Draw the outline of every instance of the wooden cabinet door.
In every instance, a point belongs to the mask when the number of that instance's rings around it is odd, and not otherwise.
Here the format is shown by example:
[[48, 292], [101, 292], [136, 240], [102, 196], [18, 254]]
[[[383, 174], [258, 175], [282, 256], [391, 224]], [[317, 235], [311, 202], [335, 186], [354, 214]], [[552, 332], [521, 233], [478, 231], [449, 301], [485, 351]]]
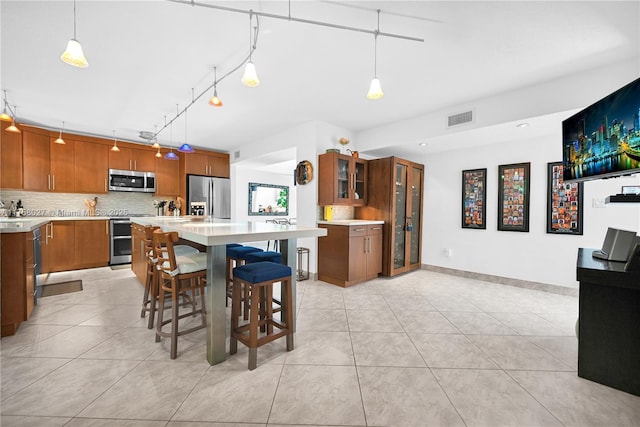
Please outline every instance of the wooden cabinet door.
[[156, 163], [155, 160], [155, 152], [150, 150], [132, 149], [132, 158], [133, 170], [145, 172], [154, 172]]
[[0, 270], [2, 286], [0, 286], [1, 300], [1, 336], [14, 335], [24, 317], [24, 299], [25, 261], [24, 257], [25, 251], [25, 233], [5, 233], [0, 235], [0, 241], [2, 256], [0, 260], [1, 264]]
[[132, 149], [127, 147], [119, 147], [121, 151], [112, 151], [109, 147], [108, 161], [109, 165], [109, 169], [128, 170], [132, 170], [133, 166], [132, 157]]
[[211, 175], [216, 177], [220, 177], [229, 178], [230, 176], [230, 162], [228, 156], [209, 156], [210, 162], [210, 167]]
[[367, 276], [367, 240], [367, 236], [349, 237], [349, 275], [348, 282], [360, 282], [366, 280]]
[[190, 154], [185, 154], [185, 168], [186, 174], [190, 174], [203, 175], [209, 176], [209, 156], [203, 154], [195, 153]]
[[368, 225], [367, 264], [367, 279], [376, 278], [382, 271], [382, 254], [383, 242], [382, 238], [383, 234], [383, 224]]
[[50, 137], [50, 162], [51, 184], [51, 191], [69, 193], [75, 192], [75, 142], [72, 140], [67, 140], [65, 144], [57, 144], [53, 142], [56, 138]]
[[76, 141], [75, 146], [75, 175], [76, 179], [75, 192], [80, 193], [108, 193], [109, 148], [107, 145], [82, 141]]
[[40, 227], [41, 235], [41, 273], [49, 273], [51, 268], [50, 263], [50, 243], [51, 223], [48, 223]]
[[50, 165], [50, 142], [49, 135], [24, 129], [22, 132], [23, 150], [23, 184], [25, 190], [38, 191], [50, 191], [51, 186]]
[[49, 243], [49, 258], [50, 272], [65, 271], [75, 269], [75, 221], [70, 220], [68, 221], [55, 221], [51, 223]]
[[352, 205], [357, 206], [365, 206], [367, 199], [367, 165], [366, 160], [352, 157], [350, 166], [351, 182], [349, 193]]
[[9, 126], [10, 122], [2, 122], [1, 128], [2, 142], [0, 145], [0, 188], [9, 189], [23, 189], [23, 171], [22, 148], [22, 133], [5, 132], [4, 130]]
[[319, 161], [318, 174], [319, 178], [318, 193], [318, 204], [322, 206], [325, 205], [336, 205], [365, 206], [367, 201], [367, 160], [357, 158], [337, 153], [327, 153], [319, 156]]
[[74, 250], [76, 268], [88, 268], [108, 265], [110, 257], [109, 251], [110, 247], [109, 228], [109, 220], [85, 220], [83, 221], [75, 221]]
[[144, 245], [145, 234], [144, 227], [138, 224], [132, 223], [132, 257], [131, 266], [132, 270], [140, 282], [144, 285], [146, 278], [147, 259], [146, 257]]
[[155, 195], [160, 196], [178, 196], [180, 193], [179, 162], [163, 159], [165, 158], [156, 158], [155, 166], [156, 182], [156, 188]]

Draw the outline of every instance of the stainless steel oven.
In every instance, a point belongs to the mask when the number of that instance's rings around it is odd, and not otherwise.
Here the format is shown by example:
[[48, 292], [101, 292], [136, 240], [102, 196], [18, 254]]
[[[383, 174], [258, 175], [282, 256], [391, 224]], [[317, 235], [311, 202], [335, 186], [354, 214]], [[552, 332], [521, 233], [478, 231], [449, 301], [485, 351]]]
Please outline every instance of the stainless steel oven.
[[129, 217], [118, 217], [110, 219], [111, 240], [110, 245], [110, 265], [131, 263], [131, 221]]

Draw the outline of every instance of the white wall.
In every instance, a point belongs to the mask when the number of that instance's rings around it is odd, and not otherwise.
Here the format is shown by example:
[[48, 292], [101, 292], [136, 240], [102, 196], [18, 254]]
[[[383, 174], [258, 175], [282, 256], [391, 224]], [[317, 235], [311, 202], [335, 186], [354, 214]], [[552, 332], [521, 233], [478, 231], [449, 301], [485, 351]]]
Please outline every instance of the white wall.
[[[582, 236], [546, 234], [547, 162], [562, 161], [560, 133], [541, 138], [429, 155], [421, 161], [425, 164], [425, 185], [422, 263], [456, 269], [576, 288], [576, 258], [579, 247], [600, 248], [608, 226], [635, 231], [640, 231], [640, 207], [636, 205], [608, 205], [604, 208], [593, 208], [593, 199], [603, 199], [609, 195], [619, 193], [622, 185], [640, 185], [640, 175], [606, 180], [584, 182], [584, 219]], [[497, 231], [498, 164], [531, 162], [530, 211], [530, 232], [515, 232]], [[461, 229], [461, 170], [487, 167], [487, 230]], [[452, 256], [448, 257], [445, 253], [444, 248], [452, 248]]]

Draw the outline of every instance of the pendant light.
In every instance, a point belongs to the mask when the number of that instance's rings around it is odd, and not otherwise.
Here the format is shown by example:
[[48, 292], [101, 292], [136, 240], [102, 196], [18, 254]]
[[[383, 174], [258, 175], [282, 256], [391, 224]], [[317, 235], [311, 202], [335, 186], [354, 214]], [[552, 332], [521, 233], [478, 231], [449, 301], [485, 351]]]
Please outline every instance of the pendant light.
[[157, 151], [155, 155], [156, 158], [161, 158], [162, 156], [161, 151], [160, 153], [160, 148], [158, 145]]
[[184, 113], [185, 120], [184, 118], [185, 128], [185, 138], [184, 142], [177, 150], [178, 152], [187, 153], [194, 153], [195, 151], [187, 142], [187, 111], [185, 108]]
[[61, 56], [61, 60], [70, 65], [81, 68], [85, 68], [89, 65], [87, 60], [83, 53], [82, 46], [76, 38], [76, 1], [74, 0], [74, 31], [73, 38], [69, 40], [68, 44], [66, 49]]
[[252, 20], [252, 11], [249, 15], [250, 20], [249, 31], [249, 42], [250, 50], [249, 61], [246, 65], [244, 71], [241, 81], [245, 86], [250, 87], [257, 87], [260, 82], [256, 70], [255, 66], [252, 61], [252, 54], [254, 47], [252, 44], [252, 30], [251, 26]]
[[118, 146], [117, 147], [117, 142], [115, 136], [115, 130], [113, 130], [114, 144], [111, 148], [111, 151], [115, 152], [119, 152], [120, 150]]
[[217, 76], [216, 67], [214, 67], [214, 93], [212, 97], [209, 101], [208, 104], [215, 107], [219, 107], [223, 106], [223, 103], [220, 99], [217, 94]]
[[372, 100], [376, 100], [381, 98], [384, 96], [379, 79], [377, 77], [377, 38], [379, 34], [379, 27], [380, 9], [377, 10], [378, 16], [378, 26], [376, 31], [374, 35], [374, 77], [371, 82], [369, 90], [367, 94], [367, 98]]
[[14, 114], [11, 118], [11, 124], [4, 130], [6, 131], [14, 133], [21, 133], [20, 129], [18, 128], [17, 127], [15, 123], [15, 112], [17, 108], [14, 104], [14, 110], [13, 108]]
[[12, 121], [12, 117], [10, 114], [10, 109], [8, 109], [8, 106], [6, 94], [6, 90], [4, 90], [3, 105], [3, 110], [1, 114], [0, 115], [0, 120], [7, 122], [8, 122]]
[[173, 146], [172, 129], [173, 125], [171, 122], [170, 127], [170, 151], [165, 154], [164, 159], [171, 160], [179, 160], [179, 157], [171, 150], [173, 150]]
[[66, 144], [62, 137], [62, 133], [64, 128], [64, 120], [62, 123], [62, 127], [60, 130], [59, 136], [54, 142], [54, 143], [59, 144]]
[[[158, 143], [157, 136], [157, 124], [155, 127], [154, 139], [154, 143], [153, 141], [152, 147], [158, 149], [158, 154], [159, 152], [160, 144]], [[157, 155], [156, 155], [156, 157], [161, 157]]]

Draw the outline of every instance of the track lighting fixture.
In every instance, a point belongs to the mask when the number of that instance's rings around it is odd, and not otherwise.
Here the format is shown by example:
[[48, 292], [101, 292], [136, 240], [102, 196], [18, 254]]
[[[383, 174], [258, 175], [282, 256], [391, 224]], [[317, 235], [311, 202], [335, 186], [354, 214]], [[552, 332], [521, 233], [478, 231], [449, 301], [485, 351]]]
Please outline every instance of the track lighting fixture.
[[179, 160], [179, 157], [172, 151], [173, 149], [173, 145], [172, 130], [173, 126], [171, 122], [170, 125], [170, 151], [165, 154], [164, 159], [171, 160]]
[[62, 133], [64, 128], [64, 120], [62, 123], [62, 128], [60, 128], [60, 131], [59, 136], [54, 142], [54, 143], [59, 144], [66, 144], [62, 137]]
[[377, 29], [374, 35], [374, 77], [371, 82], [369, 90], [367, 94], [367, 98], [372, 100], [376, 100], [381, 98], [384, 96], [379, 79], [377, 77], [377, 38], [379, 34], [380, 9], [377, 10], [378, 18], [378, 24]]
[[177, 150], [178, 152], [187, 153], [194, 153], [195, 151], [187, 142], [187, 112], [185, 108], [184, 112], [185, 134], [185, 138], [184, 142]]
[[217, 94], [217, 76], [216, 67], [214, 67], [214, 93], [212, 97], [211, 97], [209, 101], [209, 105], [216, 107], [219, 107], [223, 106], [223, 103], [220, 99]]
[[74, 29], [73, 38], [69, 40], [66, 49], [61, 56], [61, 60], [70, 65], [81, 68], [85, 68], [89, 65], [87, 60], [83, 53], [82, 46], [76, 38], [76, 1], [74, 0]]
[[[13, 113], [11, 117], [11, 124], [4, 130], [6, 131], [16, 133], [21, 133], [20, 129], [16, 126], [15, 120], [16, 114], [15, 112], [17, 108], [14, 104]], [[10, 108], [9, 106], [9, 110], [11, 110]]]
[[3, 110], [1, 114], [0, 115], [0, 120], [5, 121], [7, 122], [12, 121], [12, 117], [10, 114], [10, 108], [8, 105], [6, 94], [6, 90], [4, 90], [3, 105]]
[[115, 130], [113, 130], [114, 145], [111, 147], [111, 151], [115, 152], [119, 152], [120, 150], [118, 146], [117, 147], [117, 142], [115, 136]]
[[[246, 65], [244, 71], [243, 75], [241, 80], [242, 84], [248, 87], [257, 87], [260, 83], [256, 70], [255, 66], [252, 61], [252, 53], [255, 48], [255, 44], [252, 43], [253, 38], [252, 35], [252, 26], [251, 28], [253, 12], [250, 12], [249, 17], [249, 45], [250, 49], [249, 54], [249, 60]], [[253, 28], [257, 34], [257, 26]]]

